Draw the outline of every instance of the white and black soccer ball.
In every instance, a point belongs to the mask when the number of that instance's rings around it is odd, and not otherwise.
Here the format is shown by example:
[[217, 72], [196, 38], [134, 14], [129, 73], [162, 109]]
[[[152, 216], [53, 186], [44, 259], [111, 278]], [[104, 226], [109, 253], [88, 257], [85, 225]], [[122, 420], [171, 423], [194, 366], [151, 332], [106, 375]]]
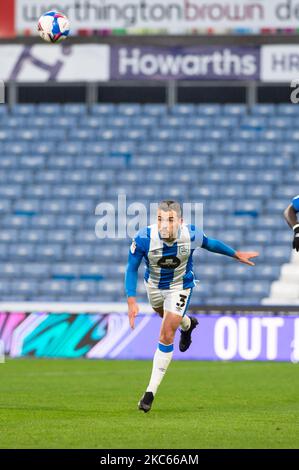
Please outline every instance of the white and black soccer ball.
[[67, 38], [69, 34], [70, 30], [70, 23], [67, 17], [62, 13], [55, 11], [50, 11], [43, 14], [40, 18], [38, 22], [38, 31], [41, 38], [47, 42], [57, 43]]

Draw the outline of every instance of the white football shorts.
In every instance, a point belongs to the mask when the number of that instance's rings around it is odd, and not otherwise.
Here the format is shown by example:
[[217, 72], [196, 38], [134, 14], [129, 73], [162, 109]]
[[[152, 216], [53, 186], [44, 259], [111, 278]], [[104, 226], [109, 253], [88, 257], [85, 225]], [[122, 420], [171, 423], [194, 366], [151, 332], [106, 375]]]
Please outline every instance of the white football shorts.
[[179, 290], [169, 290], [161, 289], [149, 286], [147, 282], [145, 282], [145, 285], [148, 297], [150, 303], [153, 308], [162, 308], [166, 311], [179, 315], [183, 317], [186, 313], [191, 298], [192, 292], [192, 288], [185, 289]]

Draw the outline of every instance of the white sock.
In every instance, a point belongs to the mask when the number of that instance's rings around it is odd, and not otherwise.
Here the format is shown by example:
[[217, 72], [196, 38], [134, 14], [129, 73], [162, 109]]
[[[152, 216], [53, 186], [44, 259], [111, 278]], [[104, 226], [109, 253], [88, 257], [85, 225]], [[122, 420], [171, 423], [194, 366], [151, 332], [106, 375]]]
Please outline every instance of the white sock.
[[173, 354], [173, 345], [165, 345], [160, 342], [154, 356], [152, 372], [149, 384], [146, 391], [151, 392], [155, 395], [160, 384], [164, 376], [171, 361]]
[[182, 331], [185, 331], [189, 330], [190, 326], [191, 326], [191, 322], [190, 317], [189, 318], [186, 314], [182, 319], [181, 324], [180, 322], [180, 327]]

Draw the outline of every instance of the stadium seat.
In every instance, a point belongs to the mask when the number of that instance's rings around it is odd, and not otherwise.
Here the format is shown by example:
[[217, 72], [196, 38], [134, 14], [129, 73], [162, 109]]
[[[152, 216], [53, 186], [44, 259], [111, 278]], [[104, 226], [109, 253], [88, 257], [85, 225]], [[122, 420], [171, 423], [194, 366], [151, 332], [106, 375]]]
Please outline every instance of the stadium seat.
[[37, 155], [27, 156], [25, 155], [23, 156], [18, 157], [18, 164], [20, 167], [29, 168], [40, 169], [45, 167], [47, 162], [47, 166], [48, 165], [48, 161], [47, 161], [45, 156], [43, 155]]
[[40, 286], [37, 280], [24, 280], [20, 279], [16, 281], [12, 281], [7, 291], [11, 293], [22, 294], [30, 296], [33, 296], [37, 294], [39, 289], [40, 289]]
[[260, 140], [271, 141], [277, 141], [282, 140], [286, 137], [285, 133], [286, 132], [276, 128], [269, 128], [259, 132], [259, 138]]
[[1, 228], [10, 228], [21, 227], [25, 227], [29, 225], [29, 218], [22, 216], [18, 216], [10, 214], [4, 214], [1, 218], [0, 222]]
[[28, 120], [27, 118], [19, 115], [7, 115], [9, 116], [5, 116], [5, 121], [2, 117], [2, 125], [6, 127], [13, 128], [18, 128], [18, 129], [24, 126]]
[[219, 192], [223, 197], [228, 198], [232, 198], [245, 197], [245, 195], [246, 187], [245, 187], [240, 184], [230, 184], [226, 185], [222, 185], [218, 188]]
[[117, 113], [121, 115], [130, 116], [135, 116], [140, 114], [142, 109], [140, 104], [128, 104], [122, 103], [117, 106]]
[[[0, 142], [3, 141], [13, 140], [15, 134], [13, 129], [7, 128], [6, 129], [2, 128], [0, 131]], [[0, 108], [1, 110], [1, 105]]]
[[60, 295], [67, 294], [69, 291], [69, 284], [67, 281], [61, 280], [49, 280], [45, 281], [40, 282], [39, 291], [42, 295], [48, 294], [46, 295], [51, 295], [51, 294], [55, 295], [60, 294]]
[[[186, 123], [188, 118], [187, 117], [183, 115], [179, 115], [173, 116], [166, 115], [166, 116], [160, 118], [160, 125], [164, 127], [175, 128], [180, 127], [182, 128], [186, 126]], [[196, 127], [196, 119], [195, 117], [194, 124]], [[193, 122], [193, 117], [192, 120], [191, 122]]]
[[0, 243], [5, 242], [10, 242], [8, 241], [16, 242], [18, 238], [18, 231], [15, 229], [1, 229], [0, 232]]
[[36, 105], [32, 104], [19, 104], [17, 105], [13, 105], [11, 109], [12, 116], [13, 115], [26, 116], [26, 117], [30, 116], [30, 117], [37, 113], [37, 109]]
[[268, 184], [259, 185], [257, 184], [249, 184], [244, 188], [244, 192], [246, 196], [251, 198], [256, 197], [262, 199], [266, 198], [270, 201], [273, 191], [273, 189], [272, 185]]
[[240, 263], [231, 263], [226, 267], [225, 272], [226, 276], [231, 280], [243, 281], [246, 280], [251, 280], [255, 279], [255, 275], [254, 271], [247, 266]]
[[56, 198], [58, 199], [44, 199], [42, 203], [42, 209], [43, 213], [59, 213], [63, 214], [67, 212], [67, 204], [65, 200], [60, 199]]
[[101, 115], [99, 116], [105, 115], [109, 115], [118, 114], [116, 111], [116, 106], [112, 104], [96, 104], [91, 107], [91, 113], [94, 115]]
[[229, 137], [229, 131], [225, 128], [217, 128], [213, 129], [204, 129], [203, 132], [203, 138], [206, 140], [210, 140], [208, 139], [220, 141], [223, 140], [227, 140]]
[[[204, 132], [200, 129], [196, 127], [189, 127], [187, 128], [181, 129], [174, 133], [172, 137], [174, 139], [175, 137], [179, 139], [179, 140], [196, 141], [204, 139], [202, 138], [208, 139], [213, 137], [206, 136]], [[173, 128], [172, 131], [174, 131]]]
[[88, 295], [93, 295], [97, 293], [99, 291], [100, 293], [101, 287], [98, 282], [89, 280], [90, 281], [81, 280], [75, 281], [77, 280], [74, 280], [70, 282], [70, 292], [77, 294]]
[[270, 117], [275, 115], [276, 111], [276, 106], [273, 104], [255, 104], [257, 105], [253, 105], [250, 109], [250, 113], [253, 115], [257, 115], [268, 116]]
[[[13, 209], [14, 213], [19, 214], [29, 214], [33, 215], [38, 213], [40, 210], [40, 201], [36, 199], [34, 200], [26, 199], [28, 200], [24, 199], [23, 200], [19, 200], [13, 205]], [[1, 211], [1, 205], [0, 207], [0, 213]]]
[[59, 230], [58, 228], [53, 231], [53, 233], [47, 233], [46, 240], [50, 243], [51, 241], [55, 243], [62, 243], [69, 244], [73, 242], [73, 231], [70, 229], [64, 229], [60, 228]]
[[224, 113], [222, 111], [222, 106], [218, 104], [201, 104], [197, 106], [197, 111], [199, 115], [214, 116], [216, 116]]
[[[146, 128], [144, 129], [151, 128], [155, 129], [154, 128], [158, 127], [158, 123], [157, 119], [155, 115], [142, 115], [135, 117], [131, 117], [130, 121], [135, 127]], [[128, 126], [128, 118], [126, 118], [126, 126]]]
[[[47, 264], [47, 262], [39, 263], [41, 262], [29, 262], [20, 266], [19, 271], [19, 276], [22, 276], [30, 278], [42, 279], [46, 279], [50, 277], [51, 265]], [[56, 263], [54, 263], [53, 266], [56, 266]]]
[[279, 115], [281, 116], [275, 116], [269, 117], [269, 121], [268, 122], [271, 127], [274, 127], [280, 129], [290, 129], [292, 125], [292, 118], [290, 117]]
[[181, 124], [182, 128], [184, 126], [188, 127], [191, 126], [200, 129], [205, 129], [209, 130], [214, 122], [215, 121], [213, 120], [218, 118], [214, 118], [207, 116], [209, 115], [202, 115], [200, 116], [186, 117], [182, 123]]
[[241, 296], [243, 292], [243, 283], [239, 281], [235, 281], [228, 279], [225, 281], [221, 281], [216, 283], [215, 286], [215, 294], [223, 296], [223, 295], [234, 296]]
[[[23, 242], [41, 243], [45, 243], [47, 239], [46, 236], [46, 232], [42, 229], [35, 229], [29, 228], [31, 229], [26, 229], [21, 231], [20, 236], [20, 241]], [[56, 235], [56, 231], [52, 234], [54, 238]]]
[[0, 111], [0, 120], [3, 116], [4, 118], [6, 117], [8, 112], [8, 108], [6, 104], [1, 104]]
[[[239, 128], [239, 119], [237, 116], [229, 115], [222, 115], [218, 116], [214, 116], [213, 119], [213, 125], [217, 128], [224, 128], [233, 129], [238, 126]], [[239, 131], [240, 133], [240, 128]]]
[[[22, 259], [33, 260], [35, 255], [38, 250], [38, 246], [35, 247], [33, 244], [29, 243], [20, 243], [16, 244], [10, 244], [6, 247], [7, 253], [6, 259], [9, 256], [10, 259], [16, 259], [20, 261]], [[1, 251], [2, 251], [3, 244], [0, 245]]]
[[94, 257], [94, 253], [93, 249], [91, 245], [86, 243], [85, 244], [81, 243], [77, 243], [77, 244], [68, 245], [65, 249], [64, 254], [65, 255], [65, 259], [69, 261], [70, 263], [70, 260], [75, 260], [75, 262], [79, 262], [79, 260], [85, 260], [83, 261], [90, 259]]
[[279, 115], [296, 116], [298, 116], [299, 112], [299, 111], [295, 105], [294, 107], [292, 103], [288, 103], [290, 104], [278, 104], [277, 107], [277, 111]]
[[224, 115], [228, 114], [229, 115], [238, 116], [245, 115], [247, 111], [247, 109], [246, 105], [242, 104], [227, 104], [223, 105], [223, 113]]
[[[35, 256], [34, 258], [45, 260], [46, 259], [57, 260], [62, 258], [62, 254], [63, 252], [62, 247], [60, 244], [48, 243], [50, 244], [36, 245], [35, 248]], [[30, 248], [33, 249], [33, 247]]]
[[90, 263], [92, 264], [86, 264], [82, 265], [79, 267], [80, 273], [80, 279], [86, 279], [101, 280], [105, 278], [110, 274], [112, 274], [112, 280], [118, 273], [116, 269], [115, 270], [116, 266], [109, 264], [102, 264], [104, 263], [98, 264], [94, 264]]
[[240, 123], [240, 128], [243, 129], [255, 129], [260, 130], [264, 129], [267, 124], [267, 119], [263, 116], [254, 116], [246, 115], [241, 118]]
[[10, 203], [12, 202], [8, 200], [0, 200], [0, 214], [10, 213], [9, 212], [11, 211], [11, 207], [14, 205]]
[[222, 152], [226, 153], [239, 154], [243, 154], [248, 151], [248, 145], [247, 143], [240, 140], [235, 140], [234, 142], [231, 138], [231, 140], [223, 143], [221, 147]]
[[[0, 168], [0, 181], [9, 185], [13, 183], [13, 184], [17, 183], [16, 186], [18, 186], [18, 184], [27, 183], [30, 181], [32, 182], [33, 180], [33, 173], [31, 169], [29, 171], [26, 167], [26, 169], [20, 169], [16, 167], [13, 168], [3, 169]], [[12, 189], [10, 188], [7, 190], [9, 191]]]
[[234, 155], [228, 155], [224, 154], [221, 156], [215, 156], [213, 159], [213, 166], [214, 164], [216, 168], [219, 167], [235, 168], [238, 167], [238, 166], [240, 159], [238, 156]]
[[145, 115], [156, 116], [160, 116], [166, 114], [167, 110], [166, 105], [162, 104], [145, 104], [143, 107], [143, 112]]
[[202, 279], [206, 279], [207, 281], [211, 281], [213, 282], [222, 278], [224, 274], [224, 270], [222, 266], [218, 265], [201, 265], [195, 270], [198, 271], [199, 278]]
[[270, 281], [262, 280], [250, 280], [252, 281], [248, 281], [244, 282], [243, 289], [244, 295], [248, 296], [252, 296], [254, 298], [257, 296], [261, 297], [259, 296], [265, 297], [268, 293], [271, 285]]
[[259, 265], [257, 264], [254, 269], [254, 278], [257, 279], [267, 279], [271, 281], [273, 281], [278, 278], [280, 273], [281, 267], [278, 263], [278, 265], [269, 264], [263, 265]]
[[67, 104], [63, 104], [61, 108], [62, 112], [67, 115], [82, 116], [86, 114], [87, 110], [86, 106], [84, 104], [66, 103]]
[[3, 280], [7, 280], [7, 278], [11, 279], [15, 279], [19, 277], [21, 275], [21, 271], [22, 265], [16, 263], [8, 262], [1, 262], [0, 264], [1, 274], [2, 278], [3, 276]]
[[57, 220], [55, 216], [52, 214], [44, 214], [40, 215], [36, 215], [31, 218], [31, 226], [34, 227], [49, 227], [47, 228], [53, 227], [57, 224]]

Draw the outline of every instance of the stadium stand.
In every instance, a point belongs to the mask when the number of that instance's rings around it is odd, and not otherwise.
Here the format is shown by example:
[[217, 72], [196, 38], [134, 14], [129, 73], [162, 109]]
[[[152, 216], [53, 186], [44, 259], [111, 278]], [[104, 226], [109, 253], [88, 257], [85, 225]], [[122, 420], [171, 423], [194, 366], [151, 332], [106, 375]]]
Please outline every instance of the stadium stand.
[[[261, 104], [248, 109], [243, 105], [179, 104], [170, 109], [160, 104], [138, 105], [140, 104], [97, 104], [88, 108], [82, 104], [19, 104], [10, 109], [3, 105], [0, 109], [0, 211], [1, 215], [0, 248], [0, 294], [2, 300], [116, 301], [124, 299], [123, 278], [129, 243], [128, 238], [99, 240], [95, 235], [96, 205], [104, 201], [116, 204], [118, 192], [126, 193], [128, 206], [133, 200], [148, 204], [164, 198], [183, 198], [196, 202], [204, 202], [204, 230], [209, 236], [218, 238], [238, 249], [253, 249], [261, 252], [255, 268], [246, 267], [225, 257], [198, 250], [194, 270], [201, 282], [193, 294], [193, 304], [258, 304], [269, 295], [272, 282], [279, 278], [281, 264], [283, 268], [279, 289], [273, 284], [271, 294], [281, 296], [281, 282], [287, 281], [289, 291], [292, 287], [288, 275], [293, 280], [293, 265], [286, 265], [290, 258], [292, 234], [282, 217], [283, 210], [298, 191], [298, 168], [299, 132], [289, 131], [292, 122], [299, 114], [298, 108], [290, 104]], [[140, 300], [146, 299], [142, 281], [138, 286]], [[298, 284], [291, 294], [299, 297]]]

